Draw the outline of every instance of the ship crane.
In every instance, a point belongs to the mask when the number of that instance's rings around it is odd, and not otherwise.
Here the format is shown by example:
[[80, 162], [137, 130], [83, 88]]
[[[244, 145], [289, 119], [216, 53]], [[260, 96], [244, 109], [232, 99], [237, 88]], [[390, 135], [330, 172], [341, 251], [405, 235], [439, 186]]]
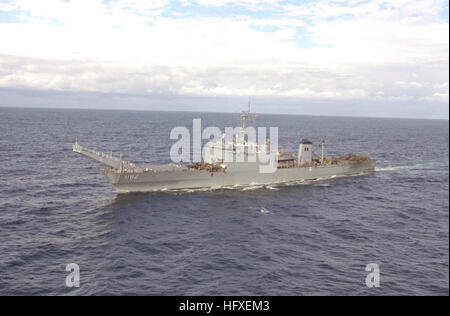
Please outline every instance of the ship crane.
[[321, 156], [320, 161], [322, 165], [324, 162], [324, 151], [325, 139], [323, 139], [316, 148], [313, 149], [312, 154], [315, 155], [315, 153], [319, 148], [320, 146], [321, 150]]
[[73, 151], [81, 154], [87, 157], [103, 164], [117, 170], [121, 172], [125, 171], [129, 171], [142, 172], [142, 168], [139, 167], [130, 162], [126, 161], [122, 159], [122, 153], [119, 158], [115, 157], [111, 154], [106, 154], [102, 152], [98, 152], [84, 147], [78, 144], [77, 138], [72, 147]]

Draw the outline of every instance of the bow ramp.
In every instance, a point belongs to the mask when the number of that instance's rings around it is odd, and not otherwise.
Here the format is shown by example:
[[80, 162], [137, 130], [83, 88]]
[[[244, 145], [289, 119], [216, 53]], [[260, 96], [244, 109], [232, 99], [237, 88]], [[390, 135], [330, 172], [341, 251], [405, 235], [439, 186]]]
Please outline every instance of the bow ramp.
[[72, 147], [73, 151], [81, 154], [87, 157], [103, 164], [117, 170], [121, 172], [128, 171], [141, 172], [142, 168], [139, 167], [130, 162], [122, 160], [122, 156], [120, 153], [120, 158], [114, 157], [111, 155], [106, 154], [102, 152], [98, 152], [84, 147], [78, 144], [77, 140]]

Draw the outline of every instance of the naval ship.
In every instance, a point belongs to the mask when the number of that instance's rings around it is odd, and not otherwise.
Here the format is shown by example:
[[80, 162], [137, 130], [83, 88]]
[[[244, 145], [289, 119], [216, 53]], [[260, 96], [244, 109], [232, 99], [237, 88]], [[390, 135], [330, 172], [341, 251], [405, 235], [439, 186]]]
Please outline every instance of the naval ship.
[[[138, 165], [122, 159], [122, 154], [118, 157], [89, 149], [81, 146], [76, 139], [72, 150], [107, 166], [102, 172], [118, 193], [214, 188], [231, 187], [247, 185], [269, 185], [285, 183], [291, 183], [346, 176], [362, 175], [375, 172], [375, 160], [368, 156], [364, 155], [349, 154], [335, 157], [324, 157], [324, 141], [314, 148], [311, 141], [304, 139], [299, 141], [297, 155], [287, 152], [270, 151], [270, 143], [260, 144], [246, 140], [242, 135], [235, 135], [231, 141], [227, 141], [222, 134], [222, 139], [205, 145], [205, 153], [203, 161], [195, 163], [174, 163], [162, 165]], [[252, 159], [259, 152], [275, 152], [274, 158], [275, 164], [273, 172], [261, 172], [261, 166], [262, 162], [257, 159]], [[251, 116], [249, 102], [248, 111], [242, 111], [241, 117], [242, 123], [241, 131], [245, 131], [247, 121]], [[240, 153], [244, 155], [244, 159], [234, 159]], [[321, 154], [316, 154], [316, 150], [321, 150]], [[233, 159], [223, 159], [229, 156]]]

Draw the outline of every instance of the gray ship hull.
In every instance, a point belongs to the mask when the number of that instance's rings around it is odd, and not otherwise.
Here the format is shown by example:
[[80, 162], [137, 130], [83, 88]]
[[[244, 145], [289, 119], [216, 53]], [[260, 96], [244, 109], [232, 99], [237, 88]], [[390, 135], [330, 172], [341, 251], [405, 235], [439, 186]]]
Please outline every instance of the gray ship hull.
[[109, 169], [102, 171], [109, 181], [114, 186], [117, 193], [162, 191], [171, 190], [227, 187], [239, 185], [251, 185], [258, 184], [265, 185], [290, 182], [313, 180], [325, 178], [359, 175], [374, 172], [375, 160], [371, 160], [366, 161], [349, 163], [336, 165], [300, 166], [302, 167], [280, 168], [273, 173], [259, 173], [258, 165], [250, 163], [240, 163], [238, 167], [231, 168], [225, 172], [211, 172], [203, 170], [197, 170], [183, 166], [171, 165], [166, 167], [166, 170], [158, 171], [130, 172], [124, 173]]

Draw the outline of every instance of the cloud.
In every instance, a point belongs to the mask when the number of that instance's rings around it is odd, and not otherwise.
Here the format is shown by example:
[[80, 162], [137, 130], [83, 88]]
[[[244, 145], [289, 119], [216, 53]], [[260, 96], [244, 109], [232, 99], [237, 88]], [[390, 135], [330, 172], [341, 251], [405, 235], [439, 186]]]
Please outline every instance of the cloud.
[[[2, 41], [0, 48], [0, 88], [63, 92], [114, 93], [143, 96], [148, 95], [173, 95], [195, 97], [209, 97], [254, 96], [295, 100], [356, 101], [369, 103], [373, 99], [388, 102], [433, 102], [441, 105], [443, 114], [448, 103], [448, 21], [440, 16], [446, 1], [401, 0], [397, 2], [373, 1], [323, 1], [294, 5], [279, 1], [249, 0], [233, 1], [229, 0], [215, 1], [203, 0], [179, 2], [179, 8], [167, 0], [149, 1], [128, 0], [122, 1], [78, 0], [74, 1], [46, 0], [39, 1], [19, 0], [0, 4], [0, 11], [20, 19], [15, 22], [0, 22]], [[198, 6], [227, 9], [197, 14]], [[267, 11], [263, 14], [256, 12], [263, 9]]]
[[408, 82], [400, 81], [395, 81], [394, 84], [403, 88], [414, 88], [423, 87], [423, 84], [419, 83], [415, 81]]

